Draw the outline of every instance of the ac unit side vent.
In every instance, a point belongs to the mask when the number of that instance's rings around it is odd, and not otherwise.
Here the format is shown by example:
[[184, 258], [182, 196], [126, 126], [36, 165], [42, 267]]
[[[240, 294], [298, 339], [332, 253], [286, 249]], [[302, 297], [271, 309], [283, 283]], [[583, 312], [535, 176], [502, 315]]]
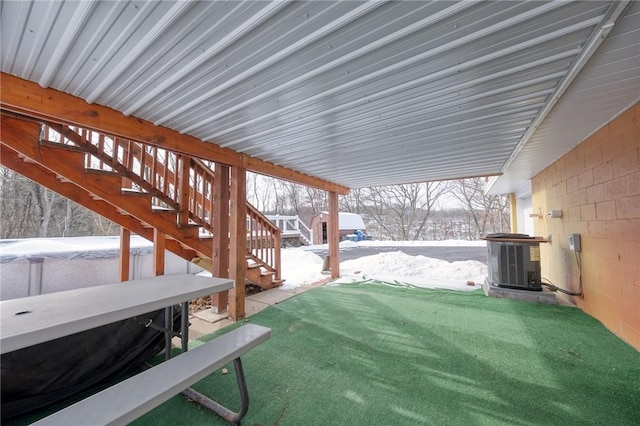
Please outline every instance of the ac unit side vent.
[[501, 280], [501, 284], [523, 287], [528, 282], [527, 275], [523, 273], [524, 261], [524, 250], [523, 246], [517, 245], [501, 245], [500, 250]]
[[499, 286], [531, 290], [541, 290], [539, 255], [533, 253], [538, 253], [539, 247], [537, 243], [513, 243], [493, 242], [489, 242], [489, 278], [492, 283]]

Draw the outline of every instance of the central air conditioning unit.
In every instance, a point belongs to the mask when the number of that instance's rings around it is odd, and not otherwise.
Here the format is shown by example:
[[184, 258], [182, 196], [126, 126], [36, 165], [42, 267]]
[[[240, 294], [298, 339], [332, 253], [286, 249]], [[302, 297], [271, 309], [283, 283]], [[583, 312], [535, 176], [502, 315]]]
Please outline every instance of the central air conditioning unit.
[[488, 241], [488, 254], [489, 264], [488, 277], [491, 284], [501, 287], [538, 291], [542, 290], [540, 266], [540, 251], [539, 242], [529, 242], [525, 240], [516, 242], [510, 241], [494, 241]]

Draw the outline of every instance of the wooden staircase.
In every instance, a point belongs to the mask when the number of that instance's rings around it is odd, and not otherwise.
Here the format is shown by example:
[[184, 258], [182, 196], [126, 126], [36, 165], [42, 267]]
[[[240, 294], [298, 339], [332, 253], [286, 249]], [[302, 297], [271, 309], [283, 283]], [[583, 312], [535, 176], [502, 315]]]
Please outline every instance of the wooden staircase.
[[[153, 241], [154, 228], [166, 236], [166, 249], [189, 261], [195, 258], [209, 258], [212, 254], [214, 226], [214, 164], [191, 157], [134, 141], [79, 128], [54, 123], [32, 122], [3, 116], [13, 122], [13, 131], [3, 133], [0, 155], [3, 165], [100, 214], [135, 233]], [[252, 206], [247, 203], [246, 279], [265, 290], [282, 284], [280, 273], [280, 253], [281, 241], [280, 230]], [[39, 137], [34, 136], [34, 129], [39, 133]]]

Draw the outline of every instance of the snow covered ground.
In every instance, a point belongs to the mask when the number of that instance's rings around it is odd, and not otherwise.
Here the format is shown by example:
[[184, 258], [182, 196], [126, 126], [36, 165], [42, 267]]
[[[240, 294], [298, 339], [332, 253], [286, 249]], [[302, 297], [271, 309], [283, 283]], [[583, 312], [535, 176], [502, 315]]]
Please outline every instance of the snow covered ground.
[[[486, 264], [473, 260], [452, 262], [423, 256], [412, 256], [399, 251], [388, 251], [383, 253], [343, 261], [340, 265], [341, 277], [334, 284], [371, 280], [429, 288], [440, 288], [460, 290], [477, 290], [487, 274]], [[69, 279], [56, 276], [55, 272], [63, 273], [61, 265], [72, 269], [68, 274], [73, 274], [73, 268], [80, 266], [78, 262], [54, 263], [57, 258], [59, 262], [72, 260], [89, 262], [111, 258], [116, 262], [119, 248], [119, 237], [78, 237], [72, 238], [0, 240], [0, 262], [2, 270], [2, 294], [7, 298], [25, 296], [19, 292], [15, 294], [9, 292], [12, 277], [19, 281], [13, 287], [28, 287], [29, 258], [34, 256], [46, 258], [47, 279], [68, 283]], [[312, 251], [328, 250], [327, 245], [283, 249], [281, 259], [282, 271], [281, 276], [286, 280], [283, 289], [289, 289], [327, 280], [329, 276], [321, 273], [324, 259]], [[362, 247], [438, 246], [445, 247], [458, 247], [463, 246], [482, 247], [487, 245], [485, 241], [456, 241], [342, 241], [340, 248], [346, 250]], [[134, 235], [131, 241], [132, 254], [139, 254], [143, 257], [151, 259], [152, 243]], [[104, 264], [111, 273], [93, 271], [106, 281], [96, 281], [90, 285], [95, 285], [117, 281], [117, 264]], [[138, 269], [152, 273], [151, 267], [140, 264]], [[166, 273], [189, 272], [189, 268], [178, 270]], [[44, 283], [43, 288], [54, 286]], [[84, 283], [87, 277], [80, 275]], [[468, 285], [471, 280], [476, 286]]]
[[[428, 288], [439, 288], [465, 291], [478, 289], [488, 273], [485, 264], [474, 260], [453, 262], [421, 256], [413, 256], [397, 251], [362, 257], [354, 260], [348, 260], [340, 263], [341, 277], [331, 284], [336, 284], [370, 280]], [[293, 288], [327, 279], [327, 275], [322, 274], [323, 259], [310, 251], [325, 247], [327, 245], [282, 249], [282, 277], [286, 279], [283, 289]], [[345, 241], [340, 244], [340, 248], [396, 246], [486, 246], [486, 241], [413, 241], [409, 242], [389, 241], [363, 241], [357, 242]], [[476, 285], [470, 285], [471, 281]]]

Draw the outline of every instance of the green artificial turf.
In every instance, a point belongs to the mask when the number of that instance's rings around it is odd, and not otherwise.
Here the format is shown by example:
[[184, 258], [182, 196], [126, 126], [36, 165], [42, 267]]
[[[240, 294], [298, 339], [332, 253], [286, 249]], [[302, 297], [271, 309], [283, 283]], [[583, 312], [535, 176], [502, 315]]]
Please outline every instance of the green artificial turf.
[[[369, 283], [322, 287], [302, 294], [250, 317], [248, 321], [272, 328], [272, 338], [246, 354], [243, 360], [250, 396], [250, 408], [243, 425], [470, 425], [573, 424], [640, 425], [640, 354], [608, 331], [596, 320], [577, 309], [486, 297], [480, 292], [467, 293], [377, 285]], [[138, 419], [134, 425], [221, 425], [226, 423], [179, 395]], [[232, 364], [227, 375], [218, 372], [197, 384], [195, 388], [234, 409], [239, 405]]]
[[[389, 285], [370, 282], [320, 287], [268, 308], [247, 320], [272, 328], [272, 337], [242, 357], [250, 396], [250, 406], [244, 425], [581, 425], [640, 425], [640, 354], [604, 328], [599, 322], [578, 309], [503, 299], [486, 298], [480, 291], [467, 293]], [[181, 425], [223, 425], [227, 423], [179, 394], [132, 423], [138, 426]], [[235, 410], [240, 406], [233, 367], [230, 363], [228, 375], [217, 372], [197, 384], [196, 389]], [[47, 414], [40, 413], [13, 420], [6, 424], [25, 425]], [[228, 330], [222, 330], [191, 343], [196, 346]]]

